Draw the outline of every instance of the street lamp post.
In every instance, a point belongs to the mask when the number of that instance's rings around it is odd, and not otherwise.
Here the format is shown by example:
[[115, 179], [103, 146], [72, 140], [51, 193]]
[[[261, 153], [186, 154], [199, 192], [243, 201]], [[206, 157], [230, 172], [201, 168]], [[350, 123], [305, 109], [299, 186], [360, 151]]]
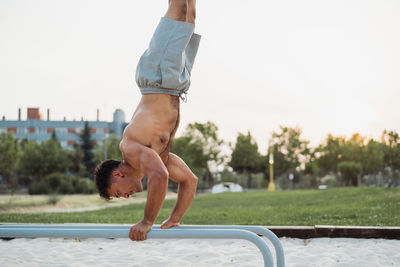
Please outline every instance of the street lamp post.
[[268, 190], [271, 191], [275, 191], [274, 176], [274, 170], [273, 166], [274, 162], [273, 155], [273, 149], [270, 145], [269, 162], [270, 174], [270, 178], [268, 186]]

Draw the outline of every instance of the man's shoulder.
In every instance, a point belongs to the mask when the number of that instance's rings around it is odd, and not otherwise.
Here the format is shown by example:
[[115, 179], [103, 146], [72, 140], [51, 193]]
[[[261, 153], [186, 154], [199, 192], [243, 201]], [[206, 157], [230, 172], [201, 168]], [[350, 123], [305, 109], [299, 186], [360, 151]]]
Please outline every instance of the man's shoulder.
[[124, 154], [130, 154], [133, 152], [137, 152], [137, 150], [140, 150], [143, 146], [143, 144], [132, 138], [128, 137], [123, 137], [120, 143], [120, 151]]
[[143, 154], [143, 150], [145, 149], [145, 146], [134, 140], [129, 140], [127, 143], [127, 141], [123, 139], [120, 144], [120, 150], [124, 161], [128, 162], [133, 168], [138, 169], [140, 164], [139, 165], [141, 155]]

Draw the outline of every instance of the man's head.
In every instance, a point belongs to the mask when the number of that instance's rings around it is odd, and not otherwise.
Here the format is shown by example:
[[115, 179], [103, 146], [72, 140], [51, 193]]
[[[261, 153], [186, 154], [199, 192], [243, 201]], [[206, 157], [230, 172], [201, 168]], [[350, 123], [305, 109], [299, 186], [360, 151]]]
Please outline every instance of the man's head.
[[97, 166], [95, 170], [95, 179], [97, 188], [101, 197], [106, 198], [104, 199], [109, 200], [115, 197], [119, 198], [120, 197], [129, 198], [129, 196], [137, 192], [141, 192], [143, 189], [141, 181], [141, 177], [137, 177], [132, 167], [123, 162], [115, 160], [110, 159], [104, 161]]

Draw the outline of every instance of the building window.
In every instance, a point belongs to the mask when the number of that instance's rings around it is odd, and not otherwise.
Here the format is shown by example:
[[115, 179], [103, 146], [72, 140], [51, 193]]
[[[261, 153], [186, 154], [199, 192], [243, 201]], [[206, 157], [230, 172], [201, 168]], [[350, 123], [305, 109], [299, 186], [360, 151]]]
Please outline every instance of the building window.
[[96, 129], [94, 128], [90, 128], [90, 133], [92, 134], [96, 134]]
[[51, 127], [49, 128], [47, 128], [47, 133], [54, 133], [55, 132], [55, 128]]
[[104, 128], [104, 134], [108, 134], [109, 132], [108, 128]]
[[78, 134], [82, 133], [83, 129], [82, 127], [77, 127], [76, 129], [75, 127], [75, 132]]
[[29, 127], [28, 130], [29, 133], [31, 134], [35, 133], [35, 127]]
[[76, 142], [75, 140], [68, 140], [67, 142], [67, 146], [74, 146]]
[[68, 133], [70, 134], [75, 133], [75, 128], [68, 128]]
[[62, 134], [67, 133], [67, 128], [56, 128], [56, 133], [58, 134]]

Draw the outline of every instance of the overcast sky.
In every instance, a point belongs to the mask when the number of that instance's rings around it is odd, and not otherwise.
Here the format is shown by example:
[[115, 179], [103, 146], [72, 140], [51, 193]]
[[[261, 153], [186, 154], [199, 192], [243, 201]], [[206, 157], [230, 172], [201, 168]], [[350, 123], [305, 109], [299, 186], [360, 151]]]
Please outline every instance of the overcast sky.
[[[261, 153], [265, 152], [271, 132], [279, 129], [279, 125], [300, 126], [303, 130], [303, 137], [317, 145], [329, 134], [349, 136], [356, 132], [369, 137], [379, 137], [384, 129], [400, 130], [400, 1], [378, 0], [374, 1], [360, 0], [306, 0], [271, 1], [261, 0], [198, 0], [196, 32], [203, 36], [192, 75], [192, 84], [188, 96], [188, 103], [182, 103], [182, 117], [179, 135], [188, 123], [212, 121], [218, 125], [220, 136], [227, 141], [235, 141], [238, 132], [251, 132], [258, 142]], [[123, 108], [129, 121], [141, 96], [134, 79], [135, 68], [140, 56], [146, 48], [161, 16], [165, 14], [168, 0], [62, 0], [1, 0], [0, 5], [0, 114], [10, 120], [17, 119], [18, 108], [22, 108], [24, 120], [27, 107], [39, 107], [44, 115], [49, 107], [52, 120], [74, 119], [96, 120], [96, 110], [100, 108], [100, 119], [110, 121], [115, 108]]]

